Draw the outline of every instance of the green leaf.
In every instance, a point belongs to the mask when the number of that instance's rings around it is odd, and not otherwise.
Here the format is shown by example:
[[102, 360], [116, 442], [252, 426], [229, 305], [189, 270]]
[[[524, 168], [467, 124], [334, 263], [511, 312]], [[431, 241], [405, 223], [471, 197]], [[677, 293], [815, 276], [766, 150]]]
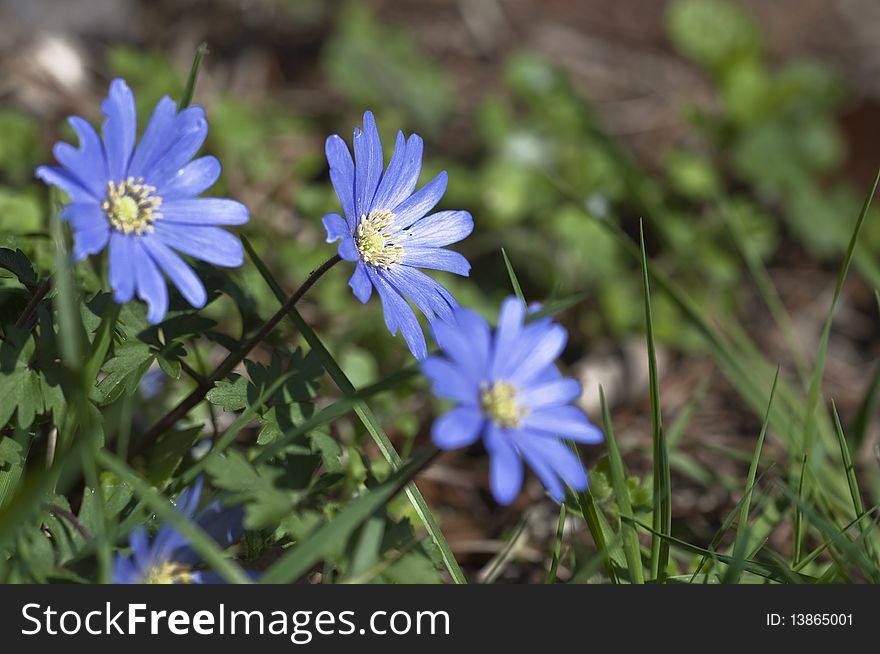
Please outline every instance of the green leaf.
[[23, 449], [22, 445], [11, 438], [3, 437], [0, 440], [0, 507], [2, 507], [8, 498], [12, 496], [22, 472], [24, 462]]
[[203, 429], [199, 426], [183, 430], [170, 430], [162, 434], [151, 447], [149, 452], [145, 476], [156, 488], [163, 488], [171, 478], [185, 457], [190, 451]]
[[205, 468], [215, 487], [230, 491], [233, 495], [233, 502], [245, 505], [245, 528], [256, 530], [276, 522], [292, 512], [301, 494], [277, 488], [274, 482], [283, 472], [278, 469], [265, 466], [255, 468], [240, 453], [229, 451], [223, 455], [212, 456], [206, 463]]
[[114, 356], [104, 364], [103, 371], [107, 375], [92, 389], [91, 398], [100, 404], [108, 404], [117, 398], [124, 392], [131, 394], [136, 390], [141, 378], [153, 361], [154, 355], [148, 345], [138, 340], [128, 340], [117, 345], [114, 352]]
[[23, 251], [19, 249], [13, 250], [6, 248], [0, 248], [0, 267], [13, 273], [20, 282], [29, 289], [33, 289], [37, 284], [37, 275], [31, 263]]
[[226, 411], [235, 411], [242, 410], [248, 406], [248, 397], [247, 393], [249, 384], [248, 379], [240, 375], [231, 375], [235, 381], [222, 380], [218, 380], [215, 385], [206, 395], [206, 399], [213, 404], [217, 405]]

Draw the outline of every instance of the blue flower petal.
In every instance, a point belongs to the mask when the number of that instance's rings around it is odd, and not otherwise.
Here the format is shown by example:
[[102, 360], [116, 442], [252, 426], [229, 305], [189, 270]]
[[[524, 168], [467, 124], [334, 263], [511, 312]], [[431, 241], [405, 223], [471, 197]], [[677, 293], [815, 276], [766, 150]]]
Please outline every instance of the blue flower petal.
[[525, 307], [520, 299], [513, 297], [509, 297], [504, 302], [500, 311], [495, 336], [495, 347], [490, 374], [493, 379], [506, 379], [504, 373], [507, 368], [510, 357], [517, 352], [514, 347], [520, 334], [525, 313]]
[[80, 117], [74, 116], [67, 120], [78, 136], [81, 145], [78, 149], [67, 143], [60, 142], [55, 145], [53, 150], [56, 160], [96, 198], [101, 198], [106, 194], [108, 177], [106, 160], [103, 146], [97, 134], [90, 124]]
[[427, 355], [427, 349], [425, 339], [417, 319], [410, 306], [397, 290], [382, 278], [373, 267], [366, 267], [370, 278], [377, 290], [383, 305], [383, 312], [388, 329], [394, 335], [400, 330], [410, 350], [417, 360], [423, 360]]
[[102, 134], [106, 155], [108, 172], [111, 178], [117, 181], [125, 180], [136, 137], [136, 112], [134, 96], [123, 79], [114, 79], [110, 86], [108, 97], [102, 103], [101, 108], [106, 117], [102, 129]]
[[432, 426], [432, 440], [440, 448], [446, 450], [469, 446], [477, 440], [486, 421], [478, 409], [470, 407], [458, 407], [441, 416]]
[[488, 377], [488, 369], [491, 350], [491, 335], [489, 326], [483, 318], [471, 310], [459, 307], [454, 311], [455, 324], [447, 324], [439, 321], [431, 325], [435, 339], [444, 352], [471, 378], [479, 382]]
[[338, 247], [338, 253], [341, 258], [348, 261], [360, 261], [360, 254], [357, 248], [354, 238], [349, 236], [342, 239]]
[[65, 168], [54, 166], [48, 166], [44, 165], [38, 167], [35, 171], [35, 176], [46, 184], [56, 186], [63, 190], [70, 198], [74, 202], [95, 202], [99, 200], [92, 191], [85, 187], [81, 181]]
[[428, 214], [437, 204], [444, 194], [447, 186], [448, 178], [446, 171], [441, 171], [433, 180], [392, 209], [395, 216], [395, 224], [402, 229], [408, 227]]
[[154, 223], [154, 232], [152, 236], [160, 240], [166, 245], [182, 253], [218, 266], [235, 267], [242, 265], [244, 261], [244, 254], [240, 241], [236, 236], [221, 228], [212, 226], [181, 225], [160, 220]]
[[140, 241], [144, 248], [179, 290], [188, 303], [198, 309], [205, 305], [207, 298], [207, 294], [204, 286], [199, 278], [195, 273], [180, 257], [175, 254], [158, 239], [144, 236]]
[[150, 323], [155, 324], [161, 321], [167, 312], [168, 302], [168, 293], [166, 284], [156, 264], [144, 248], [141, 238], [134, 237], [133, 242], [135, 275], [137, 284], [137, 296], [148, 304], [147, 318]]
[[430, 319], [436, 316], [445, 321], [452, 319], [453, 309], [457, 306], [455, 301], [446, 289], [437, 282], [420, 271], [406, 266], [395, 266], [385, 270], [380, 270], [376, 273], [383, 277], [403, 295], [411, 300], [419, 309], [422, 313]]
[[563, 406], [541, 407], [531, 409], [523, 419], [523, 427], [529, 429], [546, 433], [546, 434], [570, 439], [580, 443], [595, 444], [603, 441], [602, 432], [588, 421], [587, 416], [577, 407], [570, 405]]
[[540, 330], [524, 330], [525, 336], [519, 346], [519, 352], [524, 355], [517, 359], [510, 359], [504, 368], [503, 375], [516, 386], [523, 387], [527, 384], [546, 367], [552, 364], [562, 352], [567, 342], [568, 335], [565, 329], [555, 324]]
[[558, 502], [563, 502], [565, 495], [565, 490], [557, 470], [542, 455], [542, 450], [530, 441], [535, 440], [542, 446], [555, 441], [530, 439], [528, 434], [518, 432], [515, 439], [518, 450], [528, 465], [538, 477], [551, 497]]
[[327, 233], [326, 243], [331, 243], [340, 239], [351, 238], [352, 232], [347, 223], [342, 217], [337, 214], [328, 214], [321, 219]]
[[407, 142], [404, 138], [402, 132], [398, 132], [396, 147], [390, 163], [381, 180], [372, 204], [374, 209], [386, 209], [390, 210], [397, 206], [415, 190], [421, 170], [423, 147], [423, 140], [418, 135], [411, 135]]
[[580, 383], [571, 378], [559, 378], [549, 382], [520, 389], [520, 394], [523, 405], [534, 408], [548, 406], [566, 405], [581, 396], [582, 389]]
[[373, 115], [370, 111], [366, 111], [363, 118], [364, 126], [363, 131], [355, 130], [353, 141], [355, 157], [355, 205], [356, 217], [369, 214], [372, 207], [372, 203], [381, 177], [384, 164], [381, 142]]
[[366, 269], [366, 266], [361, 260], [356, 265], [353, 273], [349, 280], [349, 285], [358, 300], [365, 304], [369, 299], [372, 293], [373, 286]]
[[445, 271], [468, 277], [471, 266], [465, 257], [459, 253], [451, 250], [431, 247], [411, 247], [407, 246], [404, 250], [402, 262], [408, 266]]
[[222, 198], [193, 198], [191, 199], [179, 199], [163, 202], [159, 209], [163, 220], [174, 223], [192, 225], [239, 225], [249, 222], [249, 210], [241, 203], [234, 200]]
[[[538, 440], [531, 439], [528, 447], [537, 449], [542, 459], [554, 470], [561, 480], [577, 491], [586, 490], [588, 484], [587, 473], [578, 455], [571, 451], [569, 446], [558, 440], [542, 440], [539, 444]], [[524, 446], [520, 445], [521, 451]]]
[[90, 229], [80, 230], [74, 233], [74, 245], [72, 255], [74, 261], [81, 261], [91, 254], [96, 254], [103, 250], [109, 239], [110, 235], [110, 231], [108, 227], [99, 225]]
[[138, 526], [133, 529], [130, 536], [130, 542], [134, 566], [142, 573], [149, 568], [153, 564], [152, 553], [146, 531], [144, 527]]
[[470, 213], [466, 211], [441, 211], [421, 219], [414, 223], [409, 229], [406, 243], [408, 247], [416, 246], [421, 247], [441, 247], [455, 243], [467, 237], [473, 230], [474, 224]]
[[485, 444], [490, 456], [490, 487], [493, 495], [498, 503], [504, 505], [509, 505], [515, 500], [521, 490], [523, 479], [523, 467], [522, 462], [508, 435], [490, 423], [485, 439]]
[[343, 139], [337, 135], [331, 135], [325, 143], [325, 152], [330, 168], [330, 175], [331, 181], [342, 205], [345, 217], [349, 225], [350, 231], [354, 229], [359, 217], [355, 212], [354, 192], [355, 188], [355, 170], [351, 155]]
[[164, 96], [157, 104], [151, 116], [144, 133], [136, 148], [129, 165], [128, 174], [135, 177], [142, 177], [147, 170], [162, 156], [167, 152], [172, 143], [169, 136], [177, 114], [177, 105], [171, 98]]
[[111, 234], [109, 246], [109, 279], [111, 287], [114, 291], [114, 300], [118, 303], [128, 302], [134, 295], [136, 287], [136, 275], [135, 271], [136, 261], [134, 245], [134, 238], [115, 231]]
[[476, 407], [478, 403], [479, 391], [479, 380], [469, 375], [469, 373], [443, 357], [432, 356], [425, 359], [421, 365], [422, 372], [432, 383], [432, 389], [434, 394], [440, 397], [458, 402], [468, 406]]
[[141, 577], [137, 569], [131, 560], [127, 557], [117, 555], [114, 559], [112, 573], [111, 572], [112, 583], [117, 584], [135, 584], [140, 583]]
[[177, 175], [165, 183], [162, 189], [162, 197], [164, 201], [180, 198], [192, 198], [199, 195], [207, 190], [216, 183], [221, 173], [221, 164], [215, 156], [206, 156], [194, 160], [179, 169]]
[[178, 175], [181, 168], [192, 159], [202, 146], [207, 136], [208, 126], [202, 107], [191, 106], [178, 113], [174, 120], [173, 127], [168, 137], [169, 145], [166, 151], [158, 158], [145, 167], [143, 176], [147, 182], [157, 187], [160, 191]]

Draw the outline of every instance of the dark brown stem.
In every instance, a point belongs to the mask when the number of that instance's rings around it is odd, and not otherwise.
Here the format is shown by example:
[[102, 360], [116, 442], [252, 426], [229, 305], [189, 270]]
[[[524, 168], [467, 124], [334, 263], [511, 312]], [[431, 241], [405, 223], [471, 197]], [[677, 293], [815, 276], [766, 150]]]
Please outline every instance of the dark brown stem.
[[76, 531], [87, 541], [91, 541], [92, 537], [88, 530], [84, 527], [75, 515], [71, 512], [55, 504], [48, 503], [44, 505], [50, 513], [60, 518], [67, 520]]
[[262, 325], [260, 329], [237, 350], [229, 354], [210, 376], [154, 425], [138, 442], [130, 452], [130, 457], [140, 454], [163, 433], [169, 429], [203, 399], [214, 383], [228, 375], [250, 352], [255, 347], [265, 339], [279, 322], [292, 310], [297, 303], [322, 275], [340, 261], [340, 257], [336, 255], [317, 268], [287, 300], [277, 312]]
[[16, 327], [21, 328], [28, 326], [40, 303], [48, 292], [50, 285], [49, 280], [42, 280], [39, 284], [30, 300], [21, 315], [15, 323]]

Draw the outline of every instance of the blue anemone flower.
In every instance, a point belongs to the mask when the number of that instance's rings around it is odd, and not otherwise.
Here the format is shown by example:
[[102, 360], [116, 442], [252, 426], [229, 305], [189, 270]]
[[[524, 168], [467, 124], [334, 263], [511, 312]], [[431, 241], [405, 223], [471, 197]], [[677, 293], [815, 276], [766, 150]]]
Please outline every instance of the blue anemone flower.
[[78, 261], [109, 246], [109, 280], [117, 303], [126, 303], [136, 295], [147, 302], [149, 322], [159, 323], [167, 312], [168, 292], [162, 273], [168, 276], [187, 301], [197, 309], [205, 305], [207, 297], [202, 281], [175, 251], [220, 266], [234, 267], [243, 264], [243, 250], [237, 238], [217, 225], [241, 225], [250, 219], [246, 206], [230, 199], [197, 197], [215, 183], [221, 172], [220, 162], [211, 155], [192, 160], [207, 136], [207, 125], [202, 107], [190, 107], [179, 111], [173, 101], [165, 96], [157, 105], [140, 142], [136, 146], [136, 113], [134, 96], [124, 81], [118, 78], [111, 83], [108, 96], [101, 105], [105, 117], [101, 139], [87, 121], [75, 115], [68, 120], [81, 142], [78, 149], [67, 143], [56, 143], [53, 152], [60, 166], [39, 166], [36, 177], [65, 191], [72, 201], [63, 208], [61, 219], [71, 224], [74, 236], [73, 258]]
[[[143, 526], [135, 527], [130, 536], [132, 557], [117, 555], [114, 561], [111, 583], [120, 584], [186, 584], [221, 583], [222, 579], [211, 571], [193, 570], [200, 562], [200, 557], [191, 547], [186, 538], [170, 525], [162, 525], [151, 543]], [[223, 508], [216, 500], [193, 518], [196, 523], [222, 546], [227, 546], [238, 540], [243, 533], [242, 521], [243, 513], [240, 507]], [[175, 508], [188, 518], [192, 518], [200, 498], [203, 480], [198, 479], [193, 486], [181, 492]]]
[[367, 303], [375, 286], [382, 303], [386, 324], [392, 335], [400, 331], [414, 356], [422, 360], [427, 354], [426, 342], [417, 318], [408, 303], [407, 298], [432, 321], [436, 318], [448, 320], [457, 304], [445, 288], [418, 268], [441, 270], [467, 276], [471, 266], [461, 254], [443, 248], [467, 237], [473, 229], [473, 219], [467, 211], [441, 211], [428, 215], [444, 194], [448, 175], [443, 171], [418, 191], [414, 192], [420, 175], [423, 145], [422, 139], [413, 133], [408, 139], [399, 131], [394, 152], [387, 169], [383, 170], [384, 162], [381, 143], [373, 114], [368, 111], [364, 115], [364, 129], [355, 129], [353, 140], [354, 162], [344, 140], [336, 134], [326, 140], [326, 151], [332, 182], [343, 208], [344, 218], [337, 214], [329, 214], [323, 218], [328, 243], [341, 240], [338, 250], [341, 259], [358, 262], [349, 282], [354, 294], [362, 303]]
[[431, 356], [422, 363], [422, 371], [431, 380], [435, 395], [457, 402], [458, 406], [442, 416], [432, 426], [433, 443], [444, 450], [468, 446], [482, 436], [490, 458], [490, 483], [493, 494], [500, 504], [510, 504], [523, 486], [523, 460], [530, 466], [556, 501], [563, 501], [565, 483], [576, 490], [585, 490], [589, 481], [580, 459], [560, 440], [564, 438], [583, 443], [594, 444], [603, 441], [603, 435], [572, 402], [582, 394], [577, 380], [561, 376], [554, 363], [567, 342], [567, 331], [547, 318], [524, 324], [526, 309], [519, 299], [512, 297], [504, 301], [494, 334], [486, 321], [472, 310], [456, 308], [454, 322], [433, 324], [435, 338], [445, 356]]

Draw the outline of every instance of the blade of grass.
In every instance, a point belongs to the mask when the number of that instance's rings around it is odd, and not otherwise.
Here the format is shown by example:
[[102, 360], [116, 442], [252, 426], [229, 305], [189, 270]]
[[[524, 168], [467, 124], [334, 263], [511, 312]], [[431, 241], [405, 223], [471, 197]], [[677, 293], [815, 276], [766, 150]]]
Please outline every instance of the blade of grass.
[[[657, 534], [671, 535], [671, 501], [670, 474], [667, 448], [663, 430], [660, 405], [659, 386], [648, 271], [643, 226], [640, 221], [640, 244], [645, 316], [649, 371], [649, 387], [651, 408], [653, 479], [653, 507], [652, 526]], [[668, 543], [657, 535], [653, 535], [651, 546], [651, 577], [659, 582], [666, 575], [669, 554]]]
[[[834, 313], [850, 268], [863, 224], [880, 181], [880, 170], [877, 171], [871, 190], [865, 200], [861, 211], [855, 224], [837, 279], [830, 307], [825, 320], [818, 345], [816, 362], [810, 384], [806, 410], [803, 417], [804, 430], [802, 452], [806, 457], [810, 455], [813, 445], [815, 425], [815, 413], [819, 400]], [[803, 518], [798, 510], [799, 517], [796, 521], [793, 535], [795, 563], [800, 559], [801, 547], [806, 527]], [[798, 506], [802, 505], [809, 490], [809, 485], [802, 482], [807, 477], [802, 472], [800, 490], [804, 494], [799, 496], [800, 500]]]
[[484, 569], [486, 573], [478, 575], [477, 580], [483, 584], [490, 584], [494, 583], [503, 571], [506, 564], [513, 552], [514, 548], [528, 521], [528, 515], [524, 515], [517, 523], [511, 536], [505, 544], [505, 545]]
[[525, 298], [519, 282], [506, 251], [502, 247], [501, 251], [509, 278], [515, 294], [521, 301], [525, 302]]
[[135, 494], [162, 520], [171, 524], [188, 542], [212, 569], [230, 583], [251, 584], [251, 578], [233, 561], [224, 555], [223, 551], [216, 542], [197, 525], [181, 513], [163, 496], [144, 479], [137, 474], [122, 461], [106, 451], [100, 451], [97, 456], [98, 463], [104, 468], [130, 485]]
[[179, 111], [185, 109], [191, 104], [202, 62], [204, 58], [209, 52], [208, 48], [206, 43], [202, 43], [197, 48], [185, 88], [178, 106]]
[[[603, 425], [608, 451], [612, 484], [619, 511], [626, 515], [634, 515], [626, 482], [627, 474], [615, 437], [609, 409], [604, 392], [604, 388], [600, 386], [600, 401], [603, 419]], [[634, 526], [628, 523], [621, 521], [620, 525], [623, 550], [626, 558], [629, 578], [632, 584], [644, 584], [644, 577], [638, 535]]]
[[[845, 434], [842, 427], [835, 402], [832, 399], [832, 412], [839, 440], [841, 457], [853, 504], [854, 511], [856, 516], [864, 515], [864, 505], [855, 471], [853, 462]], [[870, 541], [866, 538], [865, 542], [866, 548], [866, 554], [876, 560], [876, 552], [872, 549]], [[864, 534], [867, 528], [866, 523], [859, 523], [860, 532]]]
[[742, 503], [740, 508], [739, 517], [734, 544], [734, 555], [737, 565], [728, 567], [723, 583], [738, 583], [742, 570], [740, 557], [744, 557], [748, 547], [748, 520], [751, 501], [755, 485], [755, 480], [772, 408], [779, 376], [780, 369], [778, 366], [771, 390], [767, 408], [756, 444], [752, 460], [749, 469]]
[[[406, 489], [406, 494], [432, 541], [439, 551], [442, 561], [454, 582], [460, 584], [468, 582], [427, 503], [415, 484], [409, 484]], [[357, 390], [319, 338], [296, 309], [292, 308], [288, 316], [320, 359], [325, 370], [345, 396], [353, 396]], [[366, 402], [360, 400], [354, 408], [356, 414], [388, 463], [396, 470], [401, 464], [400, 458], [392, 443], [380, 425], [377, 418]], [[255, 251], [247, 238], [243, 236], [242, 241], [245, 248], [264, 280], [281, 304], [287, 299], [284, 293]]]
[[558, 568], [561, 552], [562, 543], [564, 536], [564, 531], [566, 515], [566, 506], [564, 502], [560, 506], [559, 516], [551, 563], [545, 580], [545, 584], [554, 584], [556, 581]]

